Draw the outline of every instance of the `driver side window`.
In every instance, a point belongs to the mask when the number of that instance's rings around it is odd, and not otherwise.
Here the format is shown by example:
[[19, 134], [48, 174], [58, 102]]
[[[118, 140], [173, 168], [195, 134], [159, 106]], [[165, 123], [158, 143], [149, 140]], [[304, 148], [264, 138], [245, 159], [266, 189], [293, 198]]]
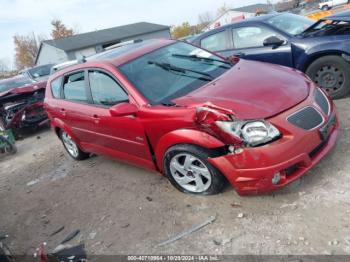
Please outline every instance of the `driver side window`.
[[251, 48], [258, 47], [263, 47], [264, 45], [264, 40], [272, 36], [276, 36], [280, 38], [282, 37], [280, 36], [271, 30], [263, 27], [251, 26], [247, 27], [233, 28], [232, 31], [233, 40], [235, 49]]
[[111, 77], [107, 74], [103, 72], [99, 71], [91, 70], [89, 73], [89, 80], [91, 91], [93, 102], [94, 104], [106, 106], [112, 106], [122, 102], [128, 101], [128, 95], [118, 83]]

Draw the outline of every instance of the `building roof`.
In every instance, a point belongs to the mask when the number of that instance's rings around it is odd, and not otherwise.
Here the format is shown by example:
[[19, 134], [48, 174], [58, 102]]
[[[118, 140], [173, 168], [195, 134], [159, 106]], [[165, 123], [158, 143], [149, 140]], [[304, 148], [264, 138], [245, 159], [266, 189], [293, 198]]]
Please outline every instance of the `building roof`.
[[48, 40], [41, 42], [50, 45], [62, 50], [67, 51], [75, 50], [97, 45], [100, 44], [105, 44], [120, 41], [126, 38], [135, 37], [139, 35], [155, 32], [159, 31], [168, 30], [170, 26], [167, 26], [145, 22], [137, 23], [105, 29], [91, 32], [74, 35], [69, 37], [52, 40]]
[[256, 13], [258, 11], [271, 11], [272, 9], [271, 5], [265, 4], [252, 4], [254, 5], [250, 5], [237, 8], [231, 9], [230, 10], [238, 12], [252, 13]]

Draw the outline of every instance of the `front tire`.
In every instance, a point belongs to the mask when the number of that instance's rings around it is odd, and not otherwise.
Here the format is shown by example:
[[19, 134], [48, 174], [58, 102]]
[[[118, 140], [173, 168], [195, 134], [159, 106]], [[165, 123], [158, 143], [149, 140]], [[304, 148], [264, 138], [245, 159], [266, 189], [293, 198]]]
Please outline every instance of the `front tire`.
[[66, 150], [71, 157], [75, 160], [80, 161], [89, 158], [90, 154], [83, 152], [76, 143], [71, 137], [71, 136], [66, 133], [65, 131], [61, 130], [59, 134], [62, 142]]
[[327, 91], [330, 96], [334, 99], [338, 99], [343, 97], [347, 95], [350, 91], [350, 64], [341, 57], [334, 55], [322, 57], [316, 60], [307, 68], [306, 73], [316, 84]]
[[225, 177], [214, 167], [207, 161], [209, 154], [205, 149], [192, 145], [183, 144], [185, 145], [177, 145], [172, 147], [166, 152], [164, 160], [164, 168], [166, 175], [174, 187], [180, 191], [185, 193], [201, 195], [211, 195], [221, 193], [226, 183]]

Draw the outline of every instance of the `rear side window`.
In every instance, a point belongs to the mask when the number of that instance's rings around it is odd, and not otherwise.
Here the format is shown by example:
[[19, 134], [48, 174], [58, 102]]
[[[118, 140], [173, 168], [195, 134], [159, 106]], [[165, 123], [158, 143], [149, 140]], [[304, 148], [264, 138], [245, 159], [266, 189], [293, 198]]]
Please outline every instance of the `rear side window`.
[[79, 72], [65, 77], [64, 88], [64, 95], [65, 99], [78, 102], [87, 102], [87, 98], [85, 86], [84, 72]]
[[62, 77], [58, 78], [51, 82], [51, 88], [52, 94], [54, 98], [60, 98], [60, 89], [62, 81]]
[[107, 74], [99, 71], [89, 71], [89, 79], [91, 91], [92, 96], [94, 104], [102, 105], [107, 106], [112, 106], [116, 104], [124, 101], [128, 101], [128, 95], [116, 81], [111, 77]]
[[227, 44], [226, 31], [222, 31], [222, 32], [217, 33], [209, 36], [201, 40], [201, 47], [211, 51], [221, 51], [227, 49]]

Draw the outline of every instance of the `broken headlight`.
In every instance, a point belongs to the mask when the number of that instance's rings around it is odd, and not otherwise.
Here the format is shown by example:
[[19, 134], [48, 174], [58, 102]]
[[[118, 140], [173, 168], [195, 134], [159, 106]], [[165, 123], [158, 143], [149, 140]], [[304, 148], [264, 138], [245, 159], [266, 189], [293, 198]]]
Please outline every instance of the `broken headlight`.
[[241, 138], [247, 145], [252, 146], [258, 146], [270, 142], [279, 138], [281, 134], [277, 128], [270, 123], [264, 120], [259, 120], [255, 121], [236, 121], [232, 122], [222, 121], [215, 121], [216, 125], [224, 132], [235, 136]]

